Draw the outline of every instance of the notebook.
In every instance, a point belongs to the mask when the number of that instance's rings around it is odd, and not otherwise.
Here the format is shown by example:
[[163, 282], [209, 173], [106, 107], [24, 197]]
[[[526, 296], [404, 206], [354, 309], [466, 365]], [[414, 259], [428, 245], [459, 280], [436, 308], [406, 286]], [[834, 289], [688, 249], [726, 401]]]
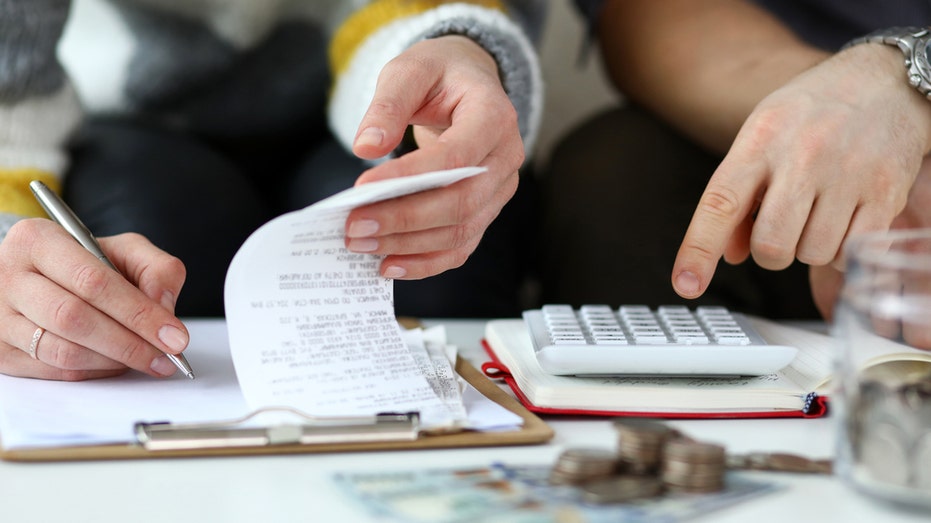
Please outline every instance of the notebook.
[[753, 377], [584, 377], [551, 375], [542, 369], [534, 356], [531, 338], [523, 319], [498, 319], [487, 322], [483, 343], [492, 360], [481, 366], [486, 375], [504, 380], [528, 409], [536, 413], [608, 416], [623, 416], [627, 415], [674, 418], [803, 417], [820, 417], [827, 413], [827, 400], [832, 388], [830, 377], [833, 371], [835, 347], [832, 339], [828, 335], [755, 317], [747, 316], [755, 330], [771, 343], [797, 347], [799, 351], [794, 360], [777, 373]]

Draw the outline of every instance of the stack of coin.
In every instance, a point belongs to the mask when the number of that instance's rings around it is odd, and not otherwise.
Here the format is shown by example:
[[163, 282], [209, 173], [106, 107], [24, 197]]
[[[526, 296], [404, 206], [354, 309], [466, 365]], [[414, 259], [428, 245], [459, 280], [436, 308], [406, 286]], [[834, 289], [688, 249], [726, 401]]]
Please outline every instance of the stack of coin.
[[614, 425], [618, 435], [618, 451], [623, 470], [633, 474], [653, 474], [657, 471], [662, 460], [663, 451], [666, 441], [679, 434], [660, 421], [643, 418], [622, 418], [615, 420]]
[[657, 497], [663, 493], [664, 487], [663, 483], [658, 477], [638, 475], [621, 475], [609, 478], [587, 483], [582, 486], [582, 499], [588, 503], [603, 504], [629, 502]]
[[565, 484], [578, 485], [611, 477], [617, 473], [618, 465], [618, 458], [616, 454], [608, 450], [593, 448], [569, 448], [562, 452], [550, 472], [549, 480], [551, 484], [561, 485]]
[[[550, 473], [549, 479], [552, 484], [576, 486], [580, 491], [583, 500], [590, 503], [620, 503], [646, 499], [670, 493], [697, 494], [718, 492], [724, 489], [727, 469], [764, 470], [800, 473], [832, 473], [831, 460], [817, 460], [786, 453], [754, 453], [728, 456], [722, 445], [695, 440], [668, 426], [662, 421], [644, 418], [620, 418], [614, 422], [618, 435], [618, 452], [589, 448], [570, 448], [562, 453]], [[923, 440], [924, 446], [918, 459], [928, 471], [921, 479], [924, 485], [931, 483], [931, 430]], [[924, 397], [925, 388], [917, 392], [910, 391], [912, 397]]]
[[683, 439], [674, 439], [667, 442], [664, 448], [664, 452], [661, 475], [663, 482], [669, 490], [677, 492], [694, 493], [708, 493], [723, 490], [725, 482], [726, 462], [725, 448], [720, 445]]

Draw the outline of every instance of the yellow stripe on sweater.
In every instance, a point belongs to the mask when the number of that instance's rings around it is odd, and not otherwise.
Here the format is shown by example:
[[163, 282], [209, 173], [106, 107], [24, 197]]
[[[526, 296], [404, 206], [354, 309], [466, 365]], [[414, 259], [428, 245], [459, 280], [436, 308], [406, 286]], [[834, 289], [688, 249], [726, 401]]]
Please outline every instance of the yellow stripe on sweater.
[[329, 51], [330, 66], [334, 77], [339, 76], [348, 66], [357, 49], [369, 36], [382, 27], [398, 19], [411, 16], [428, 11], [444, 4], [459, 3], [465, 3], [493, 9], [504, 10], [503, 2], [496, 0], [472, 0], [467, 2], [451, 0], [375, 0], [349, 17], [338, 30], [330, 44]]
[[61, 186], [57, 176], [42, 170], [30, 168], [23, 168], [19, 169], [0, 169], [0, 212], [10, 213], [26, 217], [47, 217], [46, 213], [36, 200], [29, 187], [29, 182], [33, 180], [40, 180], [56, 192], [60, 192]]

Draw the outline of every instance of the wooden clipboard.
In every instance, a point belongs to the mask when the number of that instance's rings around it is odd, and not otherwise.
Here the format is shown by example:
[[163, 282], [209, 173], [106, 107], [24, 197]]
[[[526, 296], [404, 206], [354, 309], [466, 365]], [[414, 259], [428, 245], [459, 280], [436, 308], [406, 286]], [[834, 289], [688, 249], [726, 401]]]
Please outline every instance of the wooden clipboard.
[[0, 440], [0, 460], [27, 462], [165, 458], [319, 453], [430, 449], [541, 444], [549, 441], [555, 435], [551, 428], [460, 356], [456, 364], [456, 372], [486, 397], [521, 417], [524, 423], [519, 430], [496, 432], [464, 431], [440, 434], [421, 434], [415, 439], [407, 441], [376, 441], [314, 444], [285, 444], [254, 446], [237, 446], [191, 449], [149, 450], [139, 443], [8, 450], [3, 448]]

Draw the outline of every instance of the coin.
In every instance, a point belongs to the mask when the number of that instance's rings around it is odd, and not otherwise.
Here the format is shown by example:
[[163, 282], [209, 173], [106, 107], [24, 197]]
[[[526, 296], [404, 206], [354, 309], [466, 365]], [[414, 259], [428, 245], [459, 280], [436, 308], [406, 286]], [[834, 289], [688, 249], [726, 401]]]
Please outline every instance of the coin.
[[725, 448], [719, 444], [687, 440], [673, 440], [668, 442], [665, 447], [661, 475], [662, 480], [669, 490], [694, 493], [715, 492], [723, 489], [726, 470], [726, 459]]
[[637, 475], [621, 475], [588, 483], [582, 486], [582, 498], [585, 502], [599, 504], [621, 503], [656, 497], [663, 493], [663, 483], [657, 477]]
[[907, 445], [902, 431], [895, 425], [887, 422], [874, 425], [863, 432], [860, 451], [860, 460], [872, 478], [878, 481], [894, 485], [907, 485], [909, 475], [909, 456], [907, 450]]
[[915, 455], [913, 462], [915, 467], [913, 478], [914, 486], [919, 489], [929, 492], [931, 492], [931, 430], [922, 436], [916, 444]]
[[798, 455], [786, 453], [764, 453], [760, 452], [740, 455], [727, 455], [726, 460], [727, 468], [732, 469], [802, 473], [833, 474], [833, 462], [829, 459], [813, 459]]
[[549, 479], [552, 484], [579, 484], [598, 479], [608, 477], [616, 473], [618, 466], [618, 455], [605, 449], [580, 447], [566, 449], [562, 452], [551, 470]]
[[619, 418], [613, 423], [618, 434], [618, 452], [622, 463], [629, 472], [639, 474], [648, 474], [654, 472], [661, 461], [664, 446], [669, 439], [679, 434], [661, 422], [656, 420], [645, 418]]

